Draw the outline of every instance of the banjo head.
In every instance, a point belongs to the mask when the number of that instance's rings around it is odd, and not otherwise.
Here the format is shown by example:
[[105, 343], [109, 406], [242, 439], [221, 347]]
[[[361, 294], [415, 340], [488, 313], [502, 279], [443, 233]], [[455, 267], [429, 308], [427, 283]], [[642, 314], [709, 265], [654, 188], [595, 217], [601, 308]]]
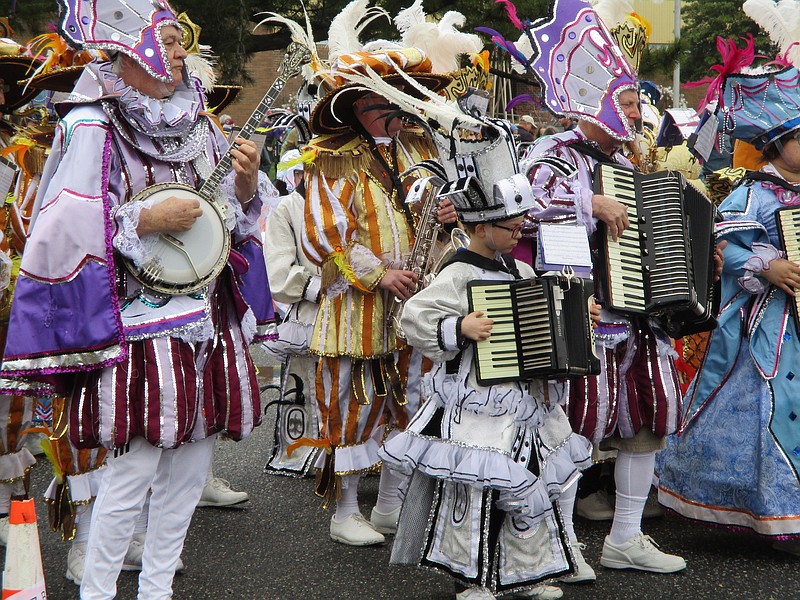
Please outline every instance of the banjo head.
[[230, 233], [225, 225], [223, 213], [217, 204], [208, 200], [193, 188], [187, 185], [171, 182], [148, 187], [130, 201], [152, 200], [157, 204], [171, 197], [194, 199], [199, 201], [202, 214], [195, 222], [190, 230], [182, 232], [165, 232], [158, 234], [158, 240], [152, 251], [151, 260], [141, 269], [136, 268], [131, 261], [125, 260], [126, 265], [134, 278], [147, 287], [157, 292], [171, 295], [191, 293], [207, 285], [220, 274], [226, 265], [230, 250]]

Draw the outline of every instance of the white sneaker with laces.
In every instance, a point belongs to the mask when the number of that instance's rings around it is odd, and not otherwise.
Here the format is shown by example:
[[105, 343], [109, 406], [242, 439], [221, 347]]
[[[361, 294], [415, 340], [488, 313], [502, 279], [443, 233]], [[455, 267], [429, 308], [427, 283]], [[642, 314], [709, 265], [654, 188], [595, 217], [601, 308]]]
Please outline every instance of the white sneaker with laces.
[[515, 594], [509, 597], [509, 600], [557, 600], [563, 596], [563, 592], [559, 587], [543, 584], [541, 584], [529, 590]]
[[0, 545], [5, 546], [7, 545], [8, 535], [9, 535], [10, 519], [8, 515], [4, 517], [0, 518]]
[[130, 542], [123, 562], [122, 569], [124, 571], [141, 571], [142, 567], [142, 558], [144, 550], [145, 534], [139, 533], [141, 534], [134, 534]]
[[373, 508], [370, 517], [370, 521], [375, 530], [383, 534], [393, 535], [396, 533], [401, 507], [398, 507], [389, 513], [382, 513], [377, 510], [377, 508]]
[[[140, 533], [133, 536], [130, 543], [123, 562], [122, 570], [127, 571], [142, 571], [142, 559], [144, 551], [145, 538], [146, 534]], [[183, 572], [185, 569], [185, 565], [179, 556], [176, 572]]]
[[249, 497], [246, 492], [236, 491], [231, 488], [228, 481], [218, 477], [214, 477], [206, 482], [200, 500], [197, 505], [199, 507], [224, 507], [239, 504], [248, 501]]
[[385, 537], [379, 532], [359, 513], [353, 513], [340, 522], [336, 520], [335, 516], [331, 518], [330, 527], [330, 537], [335, 541], [349, 545], [356, 546], [363, 546], [381, 544], [385, 543]]
[[456, 600], [495, 600], [495, 596], [485, 588], [480, 588], [476, 587], [474, 588], [468, 588], [461, 592], [456, 594]]
[[651, 537], [640, 532], [632, 538], [621, 544], [615, 544], [610, 541], [610, 537], [606, 536], [603, 547], [600, 562], [604, 567], [616, 569], [635, 569], [659, 573], [673, 573], [686, 568], [686, 561], [681, 557], [667, 554], [659, 550]]
[[588, 583], [596, 581], [596, 574], [592, 567], [587, 563], [583, 556], [582, 552], [586, 547], [584, 543], [580, 542], [572, 542], [571, 545], [575, 560], [575, 572], [571, 574], [560, 577], [559, 582], [572, 584], [579, 583]]
[[72, 542], [67, 557], [67, 569], [65, 575], [66, 579], [68, 579], [80, 587], [84, 572], [86, 549], [86, 543], [73, 543]]

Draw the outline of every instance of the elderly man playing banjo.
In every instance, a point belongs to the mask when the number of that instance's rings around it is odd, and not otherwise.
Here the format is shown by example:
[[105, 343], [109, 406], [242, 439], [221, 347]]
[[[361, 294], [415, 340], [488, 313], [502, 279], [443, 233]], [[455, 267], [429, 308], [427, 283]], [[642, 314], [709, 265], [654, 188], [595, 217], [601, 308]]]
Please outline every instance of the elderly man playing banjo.
[[138, 598], [171, 598], [173, 577], [190, 521], [204, 484], [217, 432], [225, 431], [235, 441], [246, 437], [260, 422], [259, 390], [248, 346], [273, 317], [257, 223], [263, 197], [275, 191], [259, 171], [255, 144], [240, 138], [226, 155], [226, 139], [204, 112], [201, 90], [185, 69], [180, 27], [173, 9], [163, 0], [62, 0], [62, 35], [75, 47], [103, 49], [112, 61], [88, 65], [69, 98], [58, 106], [62, 118], [41, 182], [29, 245], [21, 268], [2, 373], [2, 388], [13, 393], [33, 390], [58, 394], [69, 399], [64, 415], [70, 442], [80, 448], [104, 446], [112, 451], [96, 499], [81, 591], [82, 599], [111, 598], [136, 519], [150, 491], [149, 520]]

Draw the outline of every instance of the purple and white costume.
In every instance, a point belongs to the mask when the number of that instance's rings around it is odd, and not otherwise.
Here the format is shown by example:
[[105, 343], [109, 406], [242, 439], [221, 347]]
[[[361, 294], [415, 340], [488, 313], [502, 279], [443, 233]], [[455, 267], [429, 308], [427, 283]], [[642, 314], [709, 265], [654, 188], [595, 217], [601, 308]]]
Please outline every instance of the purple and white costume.
[[194, 294], [168, 297], [152, 294], [124, 272], [117, 262], [121, 254], [139, 264], [147, 263], [157, 233], [140, 238], [136, 232], [140, 212], [149, 202], [128, 202], [138, 191], [156, 183], [176, 181], [192, 185], [208, 175], [227, 144], [218, 130], [200, 111], [203, 101], [198, 91], [182, 84], [168, 101], [156, 101], [125, 85], [106, 64], [89, 65], [61, 110], [68, 111], [59, 125], [37, 198], [38, 210], [21, 270], [3, 369], [8, 387], [24, 389], [14, 378], [78, 373], [74, 376], [49, 378], [65, 393], [73, 392], [70, 437], [75, 446], [117, 448], [140, 434], [155, 446], [172, 447], [226, 429], [236, 440], [246, 436], [260, 420], [257, 385], [247, 346], [274, 318], [257, 224], [262, 197], [275, 192], [264, 178], [246, 215], [233, 195], [233, 176], [224, 180], [219, 198], [227, 207], [226, 224], [233, 233], [233, 250], [228, 269], [208, 287]]

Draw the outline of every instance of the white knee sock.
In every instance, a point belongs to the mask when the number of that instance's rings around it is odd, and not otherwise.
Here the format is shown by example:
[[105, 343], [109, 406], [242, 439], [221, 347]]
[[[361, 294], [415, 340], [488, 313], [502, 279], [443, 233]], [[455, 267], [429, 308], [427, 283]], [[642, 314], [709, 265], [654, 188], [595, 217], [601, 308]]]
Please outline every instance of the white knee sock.
[[93, 507], [94, 503], [92, 502], [85, 506], [81, 507], [77, 510], [75, 522], [76, 530], [75, 536], [72, 541], [73, 544], [85, 545], [88, 541]]
[[641, 524], [642, 516], [652, 480], [655, 460], [655, 452], [632, 452], [619, 450], [615, 466], [616, 504], [610, 538], [612, 543], [619, 544], [625, 542], [641, 532]]
[[342, 476], [341, 497], [336, 500], [336, 512], [334, 517], [339, 523], [354, 513], [360, 513], [358, 502], [358, 484], [362, 475], [350, 475], [346, 476]]
[[561, 511], [564, 528], [570, 542], [577, 542], [577, 537], [574, 531], [573, 518], [574, 509], [577, 491], [577, 481], [576, 481], [562, 492], [558, 499], [558, 504]]
[[399, 491], [400, 482], [402, 481], [401, 477], [384, 466], [381, 471], [378, 496], [375, 508], [377, 512], [384, 514], [389, 514], [401, 506], [402, 502]]

